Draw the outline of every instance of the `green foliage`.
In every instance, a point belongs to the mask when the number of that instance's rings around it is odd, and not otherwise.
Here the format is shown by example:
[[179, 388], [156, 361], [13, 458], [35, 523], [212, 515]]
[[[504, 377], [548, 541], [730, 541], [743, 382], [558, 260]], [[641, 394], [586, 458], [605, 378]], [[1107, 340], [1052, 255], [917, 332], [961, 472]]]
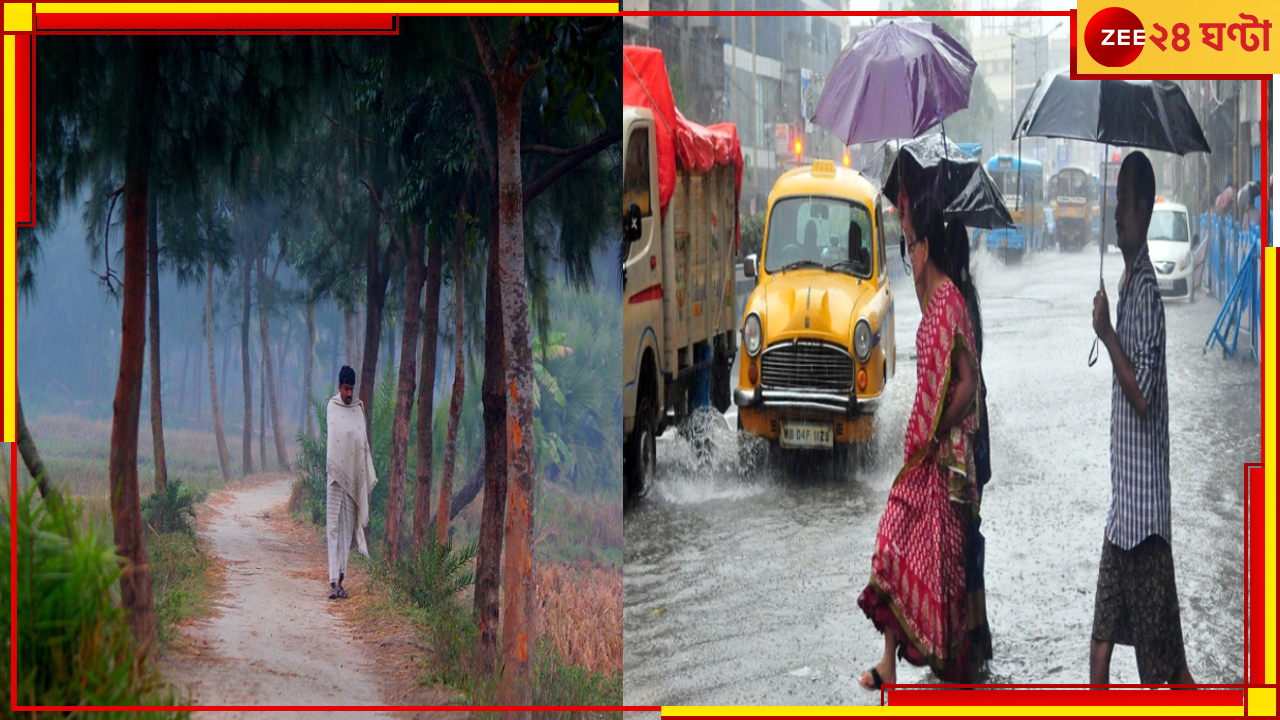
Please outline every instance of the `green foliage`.
[[605, 292], [578, 292], [557, 283], [550, 288], [549, 299], [551, 325], [556, 330], [549, 343], [535, 345], [536, 373], [542, 399], [535, 413], [535, 448], [539, 471], [544, 477], [586, 492], [621, 492], [621, 386], [613, 381], [621, 374], [621, 316], [617, 309], [617, 297]]
[[[16, 525], [11, 531], [9, 497], [0, 500], [0, 553], [6, 566], [0, 571], [0, 608], [7, 617], [11, 595], [16, 600], [17, 636], [11, 638], [8, 622], [1, 631], [6, 648], [13, 642], [17, 648], [17, 696], [8, 699], [12, 669], [6, 662], [1, 682], [4, 705], [114, 705], [137, 706], [185, 704], [160, 684], [159, 677], [137, 662], [139, 655], [123, 612], [117, 605], [118, 581], [122, 573], [119, 557], [106, 537], [82, 523], [80, 505], [44, 502], [29, 488], [15, 499]], [[190, 713], [157, 711], [136, 714], [150, 718], [187, 718]], [[119, 717], [119, 713], [83, 712], [76, 717]], [[11, 581], [10, 554], [16, 555], [16, 573]]]
[[439, 607], [452, 600], [462, 591], [474, 583], [474, 572], [469, 569], [475, 559], [477, 547], [473, 542], [455, 549], [451, 541], [441, 544], [433, 533], [429, 533], [427, 541], [420, 550], [396, 562], [394, 570], [397, 585], [416, 606], [427, 609]]
[[762, 251], [765, 225], [765, 212], [760, 212], [753, 215], [742, 215], [741, 236], [738, 257], [742, 259], [751, 254], [759, 255]]
[[147, 537], [148, 559], [151, 567], [154, 605], [159, 641], [166, 643], [173, 638], [176, 628], [186, 619], [208, 607], [210, 590], [204, 582], [204, 575], [212, 562], [210, 557], [201, 551], [194, 536], [179, 532], [149, 533]]
[[[534, 704], [548, 706], [618, 706], [623, 704], [622, 673], [593, 673], [581, 668], [564, 663], [552, 649], [539, 643], [535, 656]], [[621, 718], [621, 712], [607, 713], [608, 717]], [[561, 713], [560, 717], [577, 717], [575, 713]], [[557, 717], [554, 712], [550, 717]]]
[[474, 582], [472, 567], [476, 551], [474, 543], [455, 549], [451, 541], [441, 546], [433, 533], [428, 533], [427, 545], [418, 552], [389, 565], [380, 551], [375, 551], [370, 563], [372, 571], [378, 579], [391, 585], [400, 599], [410, 604], [422, 627], [430, 639], [431, 652], [429, 680], [455, 688], [470, 696], [479, 676], [479, 632], [468, 607], [458, 595]]
[[[593, 673], [581, 668], [565, 663], [551, 647], [538, 642], [534, 657], [534, 705], [560, 707], [619, 706], [623, 704], [622, 673]], [[497, 705], [497, 688], [494, 682], [477, 687], [477, 696], [473, 698], [473, 705]], [[539, 713], [539, 718], [567, 719], [582, 717], [581, 711], [546, 711]], [[476, 720], [489, 720], [499, 718], [498, 712], [482, 711], [475, 714]], [[622, 718], [622, 712], [592, 712], [591, 717]]]
[[154, 492], [141, 502], [141, 510], [143, 521], [152, 532], [164, 534], [171, 533], [179, 533], [194, 537], [194, 524], [196, 517], [195, 505], [204, 499], [205, 493], [199, 489], [189, 485], [184, 485], [180, 478], [173, 478], [164, 492]]
[[316, 415], [318, 434], [316, 439], [309, 438], [303, 429], [298, 432], [297, 439], [299, 450], [295, 457], [295, 470], [298, 478], [290, 504], [291, 511], [308, 519], [315, 525], [324, 526], [326, 519], [327, 452], [327, 417], [326, 406], [328, 398], [312, 398], [312, 406]]

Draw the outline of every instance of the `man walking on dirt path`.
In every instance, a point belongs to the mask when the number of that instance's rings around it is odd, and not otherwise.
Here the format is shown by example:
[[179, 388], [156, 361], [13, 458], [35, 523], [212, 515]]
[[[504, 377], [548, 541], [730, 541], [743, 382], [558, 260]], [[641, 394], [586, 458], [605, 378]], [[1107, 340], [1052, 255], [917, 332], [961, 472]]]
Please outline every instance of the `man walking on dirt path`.
[[353, 539], [362, 555], [369, 556], [363, 528], [369, 523], [369, 504], [372, 487], [377, 483], [365, 421], [362, 402], [354, 397], [355, 372], [350, 366], [343, 366], [339, 373], [339, 393], [329, 400], [327, 407], [327, 537], [330, 588], [329, 599], [350, 597], [343, 585], [347, 561]]
[[1142, 684], [1194, 684], [1186, 662], [1171, 548], [1171, 513], [1169, 461], [1169, 415], [1166, 370], [1166, 338], [1164, 310], [1146, 240], [1155, 197], [1155, 178], [1149, 159], [1139, 150], [1125, 157], [1118, 175], [1116, 214], [1117, 243], [1124, 255], [1125, 270], [1120, 283], [1115, 327], [1111, 323], [1105, 288], [1096, 293], [1093, 320], [1095, 331], [1109, 353], [1113, 370], [1111, 430], [1111, 465], [1112, 497], [1099, 569], [1090, 659], [1090, 684], [1108, 684], [1111, 654], [1114, 644], [1133, 645]]

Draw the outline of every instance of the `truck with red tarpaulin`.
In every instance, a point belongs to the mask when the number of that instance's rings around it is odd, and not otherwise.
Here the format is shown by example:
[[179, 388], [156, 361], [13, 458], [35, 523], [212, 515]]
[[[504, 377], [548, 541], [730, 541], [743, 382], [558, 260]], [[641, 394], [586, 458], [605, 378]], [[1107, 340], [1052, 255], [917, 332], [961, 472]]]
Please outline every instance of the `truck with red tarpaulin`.
[[656, 48], [625, 46], [624, 50], [623, 153], [623, 323], [624, 487], [629, 498], [645, 493], [656, 462], [656, 438], [669, 427], [685, 422], [697, 408], [712, 407], [723, 413], [731, 404], [730, 374], [737, 350], [734, 260], [740, 235], [738, 207], [744, 161], [735, 125], [726, 123], [704, 126], [686, 119], [675, 106], [662, 53]]

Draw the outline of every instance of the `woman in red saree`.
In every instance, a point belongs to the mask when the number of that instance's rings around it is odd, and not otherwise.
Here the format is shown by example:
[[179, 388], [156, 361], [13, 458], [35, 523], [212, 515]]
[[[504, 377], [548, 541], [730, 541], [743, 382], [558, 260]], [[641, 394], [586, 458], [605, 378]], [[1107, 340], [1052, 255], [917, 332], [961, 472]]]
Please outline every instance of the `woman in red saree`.
[[886, 637], [883, 660], [864, 674], [860, 683], [869, 690], [896, 681], [895, 653], [915, 665], [929, 665], [943, 681], [969, 682], [971, 678], [965, 555], [970, 516], [978, 511], [978, 493], [973, 471], [974, 436], [978, 428], [977, 398], [980, 379], [972, 322], [962, 294], [950, 277], [957, 262], [957, 249], [949, 247], [940, 210], [926, 199], [913, 209], [904, 194], [899, 201], [917, 296], [923, 313], [917, 335], [917, 391], [905, 438], [904, 466], [894, 481], [877, 534], [870, 582], [859, 598], [858, 605]]

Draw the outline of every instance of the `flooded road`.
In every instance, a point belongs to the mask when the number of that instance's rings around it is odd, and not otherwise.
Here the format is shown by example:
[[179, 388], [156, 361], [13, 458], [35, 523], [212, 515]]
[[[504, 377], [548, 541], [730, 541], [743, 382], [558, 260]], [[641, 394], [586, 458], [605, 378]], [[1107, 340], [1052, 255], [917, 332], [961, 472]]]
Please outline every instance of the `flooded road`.
[[[740, 478], [735, 470], [738, 440], [733, 408], [707, 450], [696, 451], [674, 430], [659, 440], [657, 477], [648, 496], [628, 509], [625, 518], [624, 694], [627, 704], [785, 704], [850, 705], [879, 703], [879, 694], [861, 690], [856, 678], [880, 658], [884, 641], [855, 604], [868, 579], [877, 524], [893, 477], [901, 464], [904, 430], [915, 387], [914, 336], [921, 315], [908, 277], [896, 283], [898, 368], [877, 418], [874, 457], [853, 475], [836, 476], [829, 463], [811, 459], [769, 472], [762, 468]], [[1099, 268], [1095, 245], [1080, 254], [1040, 254], [1008, 268], [983, 253], [973, 260], [986, 331], [984, 374], [988, 383], [993, 475], [982, 504], [988, 614], [995, 646], [988, 682], [1088, 683], [1088, 654], [1097, 571], [1110, 495], [1109, 444], [1111, 369], [1105, 350], [1094, 369], [1085, 363], [1093, 337], [1091, 315]], [[1250, 359], [1200, 351], [1220, 307], [1217, 300], [1199, 293], [1196, 302], [1166, 301], [1173, 513], [1173, 550], [1189, 669], [1199, 683], [1243, 683], [1243, 463], [1261, 462], [1259, 367]], [[1112, 683], [1138, 683], [1133, 649], [1117, 646], [1112, 663]], [[1124, 260], [1114, 249], [1106, 260], [1105, 277], [1113, 311]], [[899, 662], [899, 682], [938, 682], [931, 672]]]

